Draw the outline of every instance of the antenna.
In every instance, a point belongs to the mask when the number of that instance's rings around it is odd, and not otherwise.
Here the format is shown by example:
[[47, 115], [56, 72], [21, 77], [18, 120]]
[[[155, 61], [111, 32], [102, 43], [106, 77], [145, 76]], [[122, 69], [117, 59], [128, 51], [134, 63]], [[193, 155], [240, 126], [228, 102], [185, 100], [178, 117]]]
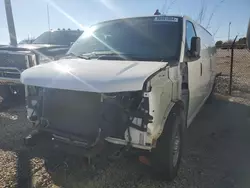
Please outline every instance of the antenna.
[[50, 20], [49, 7], [48, 2], [47, 5], [47, 14], [48, 24], [48, 28], [50, 32]]

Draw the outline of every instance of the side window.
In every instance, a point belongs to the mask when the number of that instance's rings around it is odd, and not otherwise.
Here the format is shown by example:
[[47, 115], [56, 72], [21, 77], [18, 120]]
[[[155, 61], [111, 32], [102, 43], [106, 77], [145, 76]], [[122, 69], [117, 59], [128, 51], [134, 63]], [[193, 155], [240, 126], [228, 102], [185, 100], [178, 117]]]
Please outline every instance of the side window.
[[189, 21], [187, 21], [186, 24], [186, 44], [188, 45], [186, 45], [188, 49], [189, 51], [191, 47], [191, 41], [192, 37], [196, 36], [196, 34], [193, 24]]

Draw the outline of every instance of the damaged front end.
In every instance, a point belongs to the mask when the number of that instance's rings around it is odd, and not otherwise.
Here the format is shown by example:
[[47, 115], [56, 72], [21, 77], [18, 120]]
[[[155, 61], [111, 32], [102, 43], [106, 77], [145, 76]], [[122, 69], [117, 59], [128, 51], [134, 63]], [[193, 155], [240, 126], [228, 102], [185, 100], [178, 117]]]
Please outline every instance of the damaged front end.
[[144, 96], [142, 91], [107, 93], [101, 93], [77, 91], [58, 89], [30, 86], [28, 86], [26, 93], [28, 119], [33, 122], [37, 129], [38, 130], [50, 134], [52, 140], [67, 143], [86, 148], [91, 148], [97, 145], [98, 142], [105, 140], [109, 142], [121, 145], [130, 145], [134, 147], [149, 150], [152, 148], [147, 143], [147, 124], [152, 123], [153, 117], [149, 115], [149, 98]]
[[93, 60], [89, 61], [80, 59], [73, 59], [71, 60], [62, 60], [46, 64], [39, 65], [26, 70], [21, 74], [21, 81], [26, 87], [27, 112], [30, 119], [40, 132], [45, 132], [50, 135], [50, 140], [68, 143], [85, 148], [92, 148], [103, 141], [107, 141], [114, 144], [128, 146], [145, 150], [150, 150], [155, 147], [156, 142], [162, 131], [167, 112], [172, 103], [173, 88], [178, 88], [170, 77], [169, 68], [165, 62], [117, 61]]

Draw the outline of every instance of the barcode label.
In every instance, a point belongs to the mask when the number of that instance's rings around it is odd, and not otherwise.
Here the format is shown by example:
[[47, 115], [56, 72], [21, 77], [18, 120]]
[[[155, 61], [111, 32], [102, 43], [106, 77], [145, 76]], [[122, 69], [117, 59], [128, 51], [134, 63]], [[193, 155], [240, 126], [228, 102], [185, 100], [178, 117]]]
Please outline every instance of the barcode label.
[[165, 16], [159, 16], [155, 17], [154, 21], [160, 21], [173, 22], [178, 22], [178, 18]]

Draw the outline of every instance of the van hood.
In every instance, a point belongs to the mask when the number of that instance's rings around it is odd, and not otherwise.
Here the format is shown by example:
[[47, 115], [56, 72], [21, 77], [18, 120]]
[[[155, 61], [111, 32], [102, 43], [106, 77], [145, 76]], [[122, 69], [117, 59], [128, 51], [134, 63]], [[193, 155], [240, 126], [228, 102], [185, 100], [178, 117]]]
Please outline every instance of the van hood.
[[28, 69], [22, 72], [21, 77], [21, 82], [26, 85], [69, 90], [84, 91], [102, 93], [118, 92], [129, 91], [135, 91], [142, 90], [144, 83], [148, 77], [157, 71], [167, 66], [167, 62], [153, 62], [145, 61], [147, 62], [137, 61], [126, 61], [104, 60], [95, 60], [73, 59], [61, 59], [61, 60], [39, 65]]

